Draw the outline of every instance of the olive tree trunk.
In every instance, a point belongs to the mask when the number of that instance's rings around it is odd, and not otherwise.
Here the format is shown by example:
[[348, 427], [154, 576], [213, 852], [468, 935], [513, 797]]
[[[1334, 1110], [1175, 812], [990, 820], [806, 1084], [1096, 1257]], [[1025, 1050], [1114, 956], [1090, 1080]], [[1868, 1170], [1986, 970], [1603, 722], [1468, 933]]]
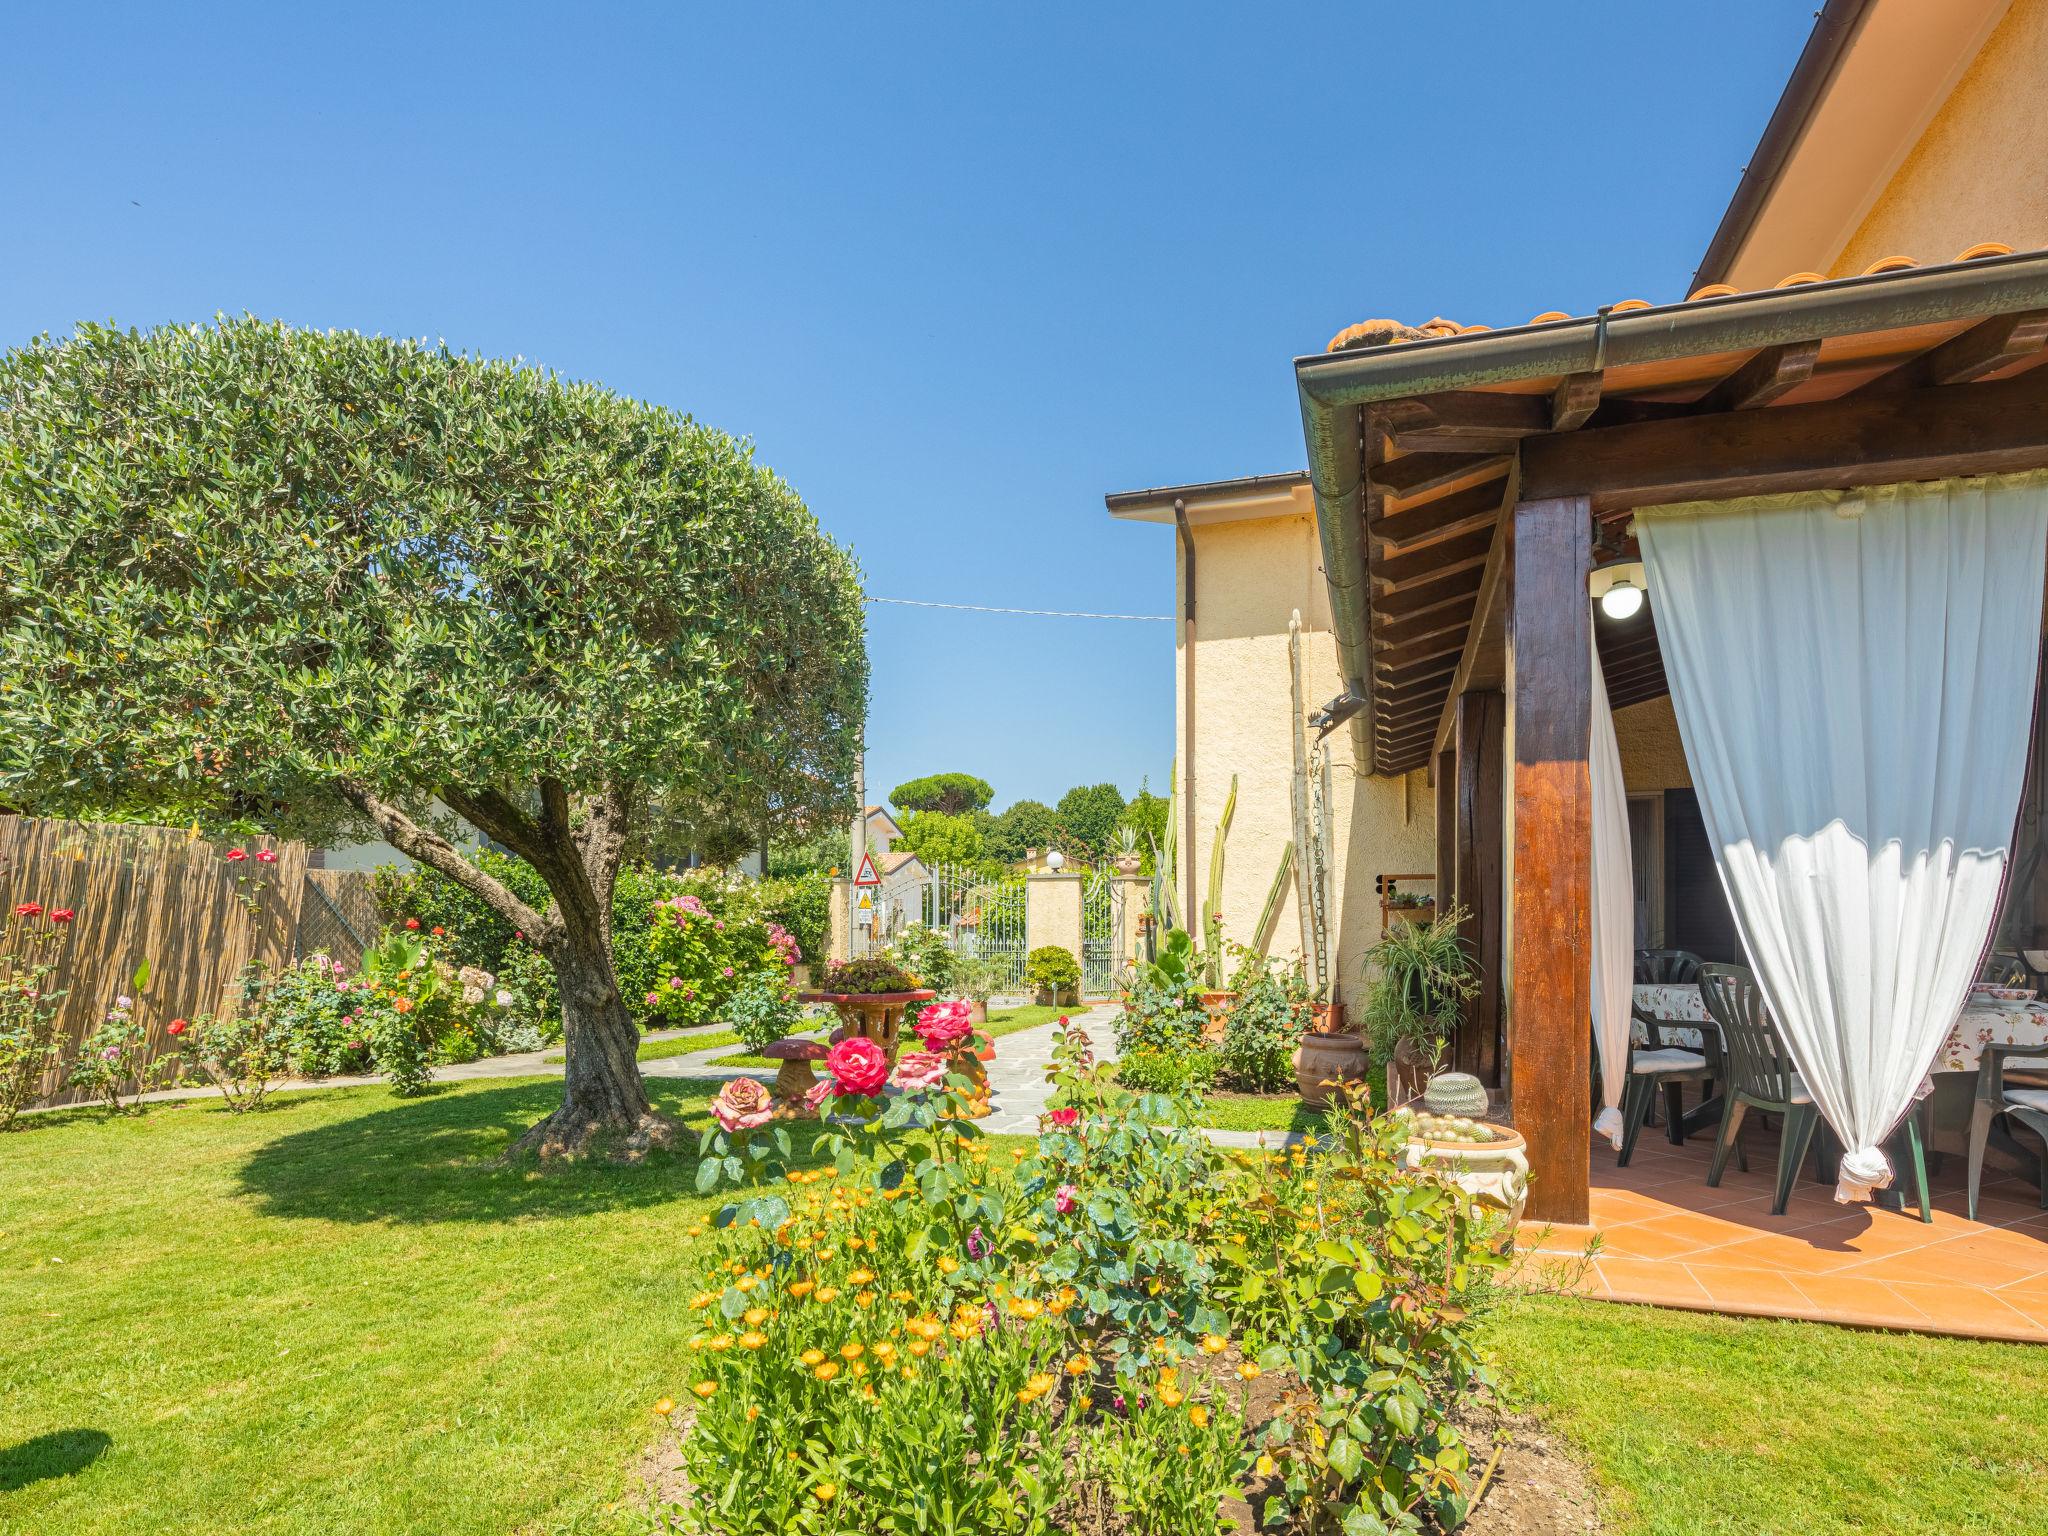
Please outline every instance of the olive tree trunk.
[[538, 787], [537, 816], [498, 792], [442, 788], [441, 797], [452, 809], [531, 865], [545, 879], [553, 899], [545, 912], [537, 912], [431, 829], [425, 829], [360, 784], [343, 783], [344, 792], [374, 820], [394, 846], [473, 892], [534, 941], [552, 965], [559, 983], [565, 1056], [564, 1095], [560, 1107], [514, 1142], [508, 1156], [530, 1151], [544, 1158], [573, 1157], [600, 1150], [613, 1157], [636, 1158], [651, 1148], [673, 1144], [675, 1125], [651, 1107], [637, 1061], [638, 1032], [621, 998], [611, 950], [611, 900], [626, 840], [631, 797], [615, 788], [575, 802], [559, 784], [543, 778]]

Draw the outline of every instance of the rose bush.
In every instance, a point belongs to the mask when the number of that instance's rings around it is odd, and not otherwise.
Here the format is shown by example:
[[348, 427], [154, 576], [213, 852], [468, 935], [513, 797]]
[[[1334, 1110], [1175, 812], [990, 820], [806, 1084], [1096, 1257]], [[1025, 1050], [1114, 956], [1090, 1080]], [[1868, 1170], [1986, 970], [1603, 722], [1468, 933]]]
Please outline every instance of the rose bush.
[[[1189, 1130], [1186, 1098], [1149, 1101], [1131, 1112], [1077, 1029], [1065, 1029], [1055, 1052], [1060, 1105], [1046, 1116], [1037, 1147], [994, 1158], [965, 1110], [971, 1081], [958, 1074], [930, 1086], [937, 1053], [908, 1053], [885, 1100], [820, 1088], [840, 1114], [797, 1137], [786, 1123], [705, 1133], [698, 1186], [736, 1186], [711, 1235], [713, 1281], [689, 1304], [705, 1318], [663, 1414], [686, 1418], [681, 1456], [695, 1495], [663, 1519], [706, 1536], [942, 1529], [960, 1536], [1056, 1532], [1076, 1508], [1150, 1536], [1213, 1533], [1220, 1499], [1233, 1492], [1263, 1499], [1268, 1525], [1300, 1533], [1448, 1530], [1465, 1516], [1471, 1459], [1450, 1418], [1459, 1398], [1488, 1389], [1469, 1321], [1496, 1258], [1491, 1233], [1457, 1186], [1400, 1167], [1406, 1133], [1355, 1103], [1339, 1107], [1324, 1152], [1223, 1153]], [[872, 1087], [871, 1061], [859, 1050], [845, 1059], [849, 1078]]]

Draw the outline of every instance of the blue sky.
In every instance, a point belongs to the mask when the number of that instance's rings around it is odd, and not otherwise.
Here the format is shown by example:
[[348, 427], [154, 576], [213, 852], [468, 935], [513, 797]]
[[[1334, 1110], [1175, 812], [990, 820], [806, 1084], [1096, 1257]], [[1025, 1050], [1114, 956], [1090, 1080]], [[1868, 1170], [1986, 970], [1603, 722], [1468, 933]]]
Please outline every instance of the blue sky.
[[[1812, 23], [1809, 0], [1716, 0], [1715, 5], [1460, 3], [1322, 6], [283, 6], [11, 7], [0, 23], [9, 86], [0, 98], [0, 345], [97, 317], [139, 326], [245, 310], [306, 325], [438, 336], [465, 350], [522, 355], [748, 436], [863, 563], [872, 594], [1006, 606], [1171, 613], [1170, 534], [1106, 517], [1105, 491], [1299, 468], [1304, 460], [1288, 360], [1367, 316], [1515, 324], [1542, 310], [1679, 297]], [[1172, 627], [877, 609], [871, 611], [870, 789], [948, 768], [987, 777], [1001, 805], [1084, 782], [1163, 783], [1172, 751]]]

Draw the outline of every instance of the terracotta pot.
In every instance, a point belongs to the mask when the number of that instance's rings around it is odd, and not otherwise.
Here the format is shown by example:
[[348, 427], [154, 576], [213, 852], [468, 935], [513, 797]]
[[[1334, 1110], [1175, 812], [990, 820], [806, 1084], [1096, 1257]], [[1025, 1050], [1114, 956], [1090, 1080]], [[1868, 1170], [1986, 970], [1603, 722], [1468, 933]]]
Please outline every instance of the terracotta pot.
[[1364, 1041], [1353, 1035], [1305, 1032], [1294, 1053], [1297, 1089], [1304, 1105], [1317, 1110], [1328, 1102], [1334, 1083], [1361, 1083], [1367, 1073], [1367, 1056]]
[[1079, 1005], [1079, 995], [1077, 987], [1055, 993], [1053, 989], [1041, 987], [1034, 992], [1034, 1003], [1038, 1006], [1054, 1006], [1075, 1007]]
[[970, 1000], [968, 1017], [971, 1025], [977, 1028], [986, 1027], [988, 1007], [985, 999], [977, 1001]]
[[1212, 1044], [1222, 1041], [1226, 1032], [1228, 1017], [1239, 995], [1234, 991], [1224, 990], [1220, 991], [1206, 991], [1201, 994], [1201, 1000], [1208, 1016], [1203, 1027], [1203, 1039]]
[[797, 994], [801, 1001], [831, 1003], [839, 1014], [845, 1036], [864, 1036], [881, 1045], [893, 1063], [895, 1059], [904, 1009], [907, 1004], [928, 1001], [937, 995], [930, 988], [891, 993], [857, 994], [811, 992]]
[[1311, 1004], [1312, 1017], [1310, 1027], [1314, 1033], [1328, 1035], [1345, 1033], [1345, 1004], [1337, 1002]]
[[1403, 1037], [1397, 1041], [1387, 1063], [1387, 1104], [1390, 1108], [1419, 1100], [1425, 1091], [1433, 1069], [1430, 1056], [1411, 1038]]

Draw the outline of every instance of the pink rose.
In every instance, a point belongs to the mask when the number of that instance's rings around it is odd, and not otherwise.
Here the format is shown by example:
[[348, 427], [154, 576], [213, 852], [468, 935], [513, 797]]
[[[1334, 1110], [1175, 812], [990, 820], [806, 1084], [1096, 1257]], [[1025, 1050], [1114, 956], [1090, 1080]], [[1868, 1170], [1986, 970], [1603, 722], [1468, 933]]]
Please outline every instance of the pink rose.
[[669, 980], [669, 987], [673, 990], [681, 990], [684, 986], [684, 982], [682, 978], [673, 976]]
[[1063, 1184], [1055, 1191], [1055, 1209], [1061, 1216], [1069, 1213], [1076, 1207], [1079, 1192], [1077, 1187], [1070, 1184]]
[[731, 978], [734, 974], [734, 968], [728, 965], [722, 968], [722, 975], [726, 978]]
[[944, 1056], [929, 1052], [908, 1052], [899, 1058], [894, 1079], [897, 1085], [907, 1091], [922, 1091], [942, 1087], [946, 1076], [947, 1061]]
[[712, 1103], [712, 1113], [723, 1129], [730, 1134], [750, 1130], [772, 1121], [774, 1114], [773, 1100], [768, 1090], [751, 1078], [742, 1077], [725, 1083]]
[[919, 1014], [914, 1027], [930, 1051], [943, 1051], [959, 1045], [971, 1032], [971, 1005], [963, 1000], [926, 1006]]
[[879, 1044], [864, 1037], [854, 1036], [840, 1042], [832, 1047], [826, 1059], [826, 1068], [839, 1095], [870, 1098], [880, 1093], [888, 1080], [890, 1069], [887, 1054]]
[[648, 1005], [653, 1005], [657, 1004], [659, 1000], [658, 993], [654, 991], [650, 991], [646, 993], [644, 1001]]
[[816, 1082], [806, 1093], [803, 1101], [807, 1109], [814, 1113], [820, 1110], [825, 1100], [834, 1094], [834, 1084], [828, 1079]]
[[1053, 1125], [1063, 1129], [1069, 1129], [1078, 1124], [1080, 1117], [1078, 1109], [1068, 1107], [1048, 1111], [1047, 1118]]

